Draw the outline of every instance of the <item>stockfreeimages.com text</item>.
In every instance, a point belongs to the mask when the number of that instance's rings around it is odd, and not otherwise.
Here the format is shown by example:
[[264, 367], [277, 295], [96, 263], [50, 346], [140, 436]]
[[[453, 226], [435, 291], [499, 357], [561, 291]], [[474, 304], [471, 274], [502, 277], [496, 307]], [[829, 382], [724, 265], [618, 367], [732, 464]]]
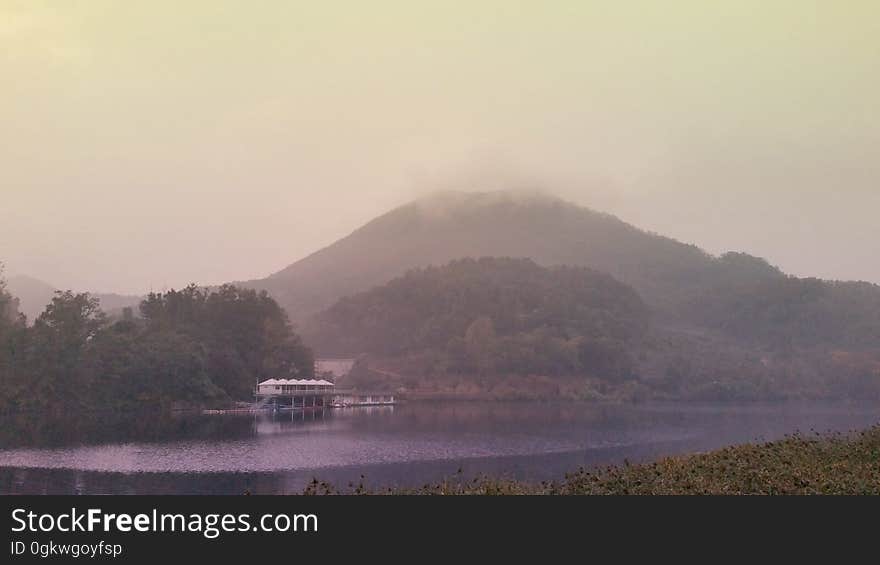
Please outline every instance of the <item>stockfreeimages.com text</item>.
[[314, 514], [264, 514], [255, 519], [249, 514], [179, 514], [161, 513], [155, 508], [149, 514], [103, 513], [101, 509], [89, 509], [82, 511], [73, 508], [68, 512], [57, 514], [39, 514], [21, 508], [12, 510], [13, 532], [95, 532], [183, 532], [200, 533], [209, 539], [215, 539], [225, 532], [317, 532], [319, 518]]

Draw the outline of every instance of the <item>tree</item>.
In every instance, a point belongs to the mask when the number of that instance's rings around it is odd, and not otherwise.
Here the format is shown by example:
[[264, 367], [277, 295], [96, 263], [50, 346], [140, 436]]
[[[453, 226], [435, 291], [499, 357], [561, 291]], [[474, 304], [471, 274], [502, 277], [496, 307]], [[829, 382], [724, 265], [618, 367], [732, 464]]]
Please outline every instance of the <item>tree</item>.
[[18, 322], [20, 317], [18, 309], [19, 304], [17, 298], [13, 296], [8, 292], [6, 280], [4, 274], [4, 265], [0, 261], [0, 331], [4, 327], [8, 328], [9, 326]]
[[483, 316], [473, 321], [468, 327], [464, 335], [465, 350], [472, 365], [479, 375], [484, 375], [492, 370], [493, 348], [495, 340], [495, 333], [493, 323], [490, 318]]
[[3, 264], [0, 262], [0, 408], [8, 404], [15, 396], [19, 383], [21, 359], [24, 347], [25, 329], [25, 322], [23, 316], [18, 313], [18, 300], [8, 292], [5, 279], [3, 275]]
[[212, 292], [192, 285], [180, 291], [171, 290], [165, 293], [152, 293], [139, 305], [149, 333], [174, 333], [195, 341], [203, 348], [206, 369], [213, 382], [233, 398], [244, 399], [251, 397], [255, 381], [273, 377], [312, 376], [314, 363], [311, 351], [293, 331], [286, 314], [267, 293], [225, 284]]
[[131, 324], [120, 322], [102, 333], [94, 340], [87, 363], [88, 371], [95, 376], [93, 389], [96, 402], [101, 406], [124, 407], [134, 407], [147, 405], [170, 407], [176, 404], [189, 405], [211, 400], [222, 401], [228, 397], [215, 385], [210, 377], [203, 347], [196, 341], [185, 335], [174, 332], [140, 332]]
[[31, 404], [41, 404], [49, 400], [52, 407], [62, 409], [76, 405], [86, 400], [91, 376], [82, 366], [86, 349], [105, 324], [106, 317], [99, 307], [99, 301], [86, 293], [76, 294], [70, 291], [58, 291], [44, 312], [39, 316], [30, 332], [28, 362], [30, 380], [28, 384]]

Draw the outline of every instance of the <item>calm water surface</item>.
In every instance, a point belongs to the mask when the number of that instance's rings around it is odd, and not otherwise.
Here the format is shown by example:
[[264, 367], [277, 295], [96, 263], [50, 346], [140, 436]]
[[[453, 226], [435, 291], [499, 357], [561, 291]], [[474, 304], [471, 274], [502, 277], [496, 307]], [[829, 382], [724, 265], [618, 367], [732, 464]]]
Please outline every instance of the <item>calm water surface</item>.
[[779, 404], [672, 404], [610, 405], [563, 402], [524, 403], [413, 402], [392, 407], [352, 408], [320, 412], [249, 415], [129, 415], [121, 419], [97, 416], [72, 422], [47, 422], [31, 418], [5, 421], [0, 432], [0, 493], [157, 493], [296, 493], [315, 477], [343, 486], [362, 481], [370, 486], [417, 485], [461, 474], [465, 478], [483, 473], [535, 481], [560, 478], [579, 467], [653, 459], [668, 454], [705, 450], [742, 442], [774, 439], [798, 431], [846, 431], [880, 423], [880, 406], [793, 403]]

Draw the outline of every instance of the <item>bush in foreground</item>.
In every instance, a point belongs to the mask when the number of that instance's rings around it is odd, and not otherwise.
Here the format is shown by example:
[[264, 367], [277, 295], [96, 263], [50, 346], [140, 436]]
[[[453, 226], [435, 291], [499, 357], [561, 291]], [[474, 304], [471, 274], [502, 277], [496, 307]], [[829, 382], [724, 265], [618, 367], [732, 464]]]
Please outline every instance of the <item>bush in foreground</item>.
[[774, 442], [734, 446], [707, 453], [665, 458], [654, 463], [616, 466], [592, 470], [580, 469], [559, 482], [534, 484], [510, 480], [481, 477], [473, 480], [453, 479], [416, 488], [372, 491], [363, 485], [349, 485], [349, 489], [340, 491], [331, 485], [315, 481], [306, 490], [306, 494], [418, 494], [433, 495], [604, 494], [618, 495], [633, 494], [660, 495], [705, 494], [880, 494], [880, 425], [867, 430], [850, 434], [804, 436], [799, 434]]

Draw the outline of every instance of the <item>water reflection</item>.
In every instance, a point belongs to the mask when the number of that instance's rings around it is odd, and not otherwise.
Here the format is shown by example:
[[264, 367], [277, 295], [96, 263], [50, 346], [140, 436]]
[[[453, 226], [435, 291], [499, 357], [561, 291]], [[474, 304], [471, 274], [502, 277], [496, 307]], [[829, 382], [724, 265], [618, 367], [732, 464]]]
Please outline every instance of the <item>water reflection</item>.
[[272, 493], [299, 492], [314, 476], [342, 485], [359, 481], [362, 474], [370, 485], [414, 485], [452, 475], [461, 467], [467, 476], [482, 472], [533, 480], [554, 479], [579, 466], [652, 458], [667, 454], [708, 449], [732, 443], [775, 438], [799, 430], [847, 430], [875, 424], [878, 412], [874, 406], [804, 404], [747, 405], [679, 404], [610, 405], [557, 402], [521, 403], [435, 402], [385, 406], [253, 414], [163, 414], [85, 415], [73, 422], [52, 422], [38, 417], [17, 415], [3, 420], [0, 431], [0, 493]]

